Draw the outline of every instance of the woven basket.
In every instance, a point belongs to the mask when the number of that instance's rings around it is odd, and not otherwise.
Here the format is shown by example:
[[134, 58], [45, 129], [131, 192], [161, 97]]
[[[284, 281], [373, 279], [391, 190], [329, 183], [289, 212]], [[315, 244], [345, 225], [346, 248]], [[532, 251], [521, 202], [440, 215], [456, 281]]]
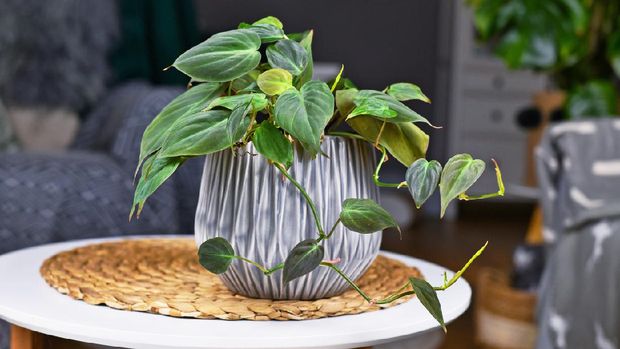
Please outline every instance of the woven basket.
[[507, 274], [491, 268], [484, 268], [481, 272], [478, 282], [478, 287], [476, 299], [476, 338], [479, 344], [486, 348], [503, 349], [529, 349], [534, 347], [535, 343], [537, 330], [535, 322], [536, 294], [517, 290], [510, 287], [510, 280]]

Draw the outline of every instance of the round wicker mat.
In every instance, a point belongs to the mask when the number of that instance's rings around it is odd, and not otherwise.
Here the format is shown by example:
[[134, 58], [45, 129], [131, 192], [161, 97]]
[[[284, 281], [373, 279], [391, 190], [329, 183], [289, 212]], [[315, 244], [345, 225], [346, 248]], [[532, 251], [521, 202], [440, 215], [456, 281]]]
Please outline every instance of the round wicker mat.
[[[178, 317], [203, 318], [215, 318], [229, 320], [300, 320], [359, 313], [381, 309], [366, 302], [353, 289], [332, 298], [309, 301], [254, 299], [233, 294], [221, 283], [217, 276], [208, 272], [199, 265], [194, 240], [174, 238], [170, 239], [151, 239], [129, 240], [91, 245], [60, 253], [47, 259], [41, 267], [40, 272], [48, 284], [62, 293], [91, 304], [103, 304], [113, 308], [126, 310], [148, 312]], [[410, 276], [421, 277], [420, 271], [400, 262], [380, 255], [358, 283], [371, 297], [382, 298], [403, 285]], [[405, 302], [411, 297], [401, 299], [388, 306]]]

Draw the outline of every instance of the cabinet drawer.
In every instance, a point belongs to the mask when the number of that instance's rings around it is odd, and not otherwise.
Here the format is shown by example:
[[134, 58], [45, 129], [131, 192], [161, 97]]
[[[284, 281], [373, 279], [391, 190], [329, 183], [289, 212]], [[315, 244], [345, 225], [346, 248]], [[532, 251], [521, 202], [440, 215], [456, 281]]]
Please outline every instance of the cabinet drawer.
[[545, 85], [545, 81], [544, 77], [525, 71], [508, 71], [503, 69], [491, 70], [471, 70], [464, 72], [462, 83], [465, 90], [476, 92], [497, 94], [502, 93], [511, 95], [518, 94], [526, 97], [531, 97], [533, 93], [543, 90]]
[[527, 99], [506, 99], [508, 100], [477, 98], [467, 96], [462, 99], [462, 109], [457, 113], [459, 120], [460, 128], [467, 135], [483, 133], [510, 135], [519, 136], [525, 132], [516, 124], [516, 116], [519, 111], [531, 105]]

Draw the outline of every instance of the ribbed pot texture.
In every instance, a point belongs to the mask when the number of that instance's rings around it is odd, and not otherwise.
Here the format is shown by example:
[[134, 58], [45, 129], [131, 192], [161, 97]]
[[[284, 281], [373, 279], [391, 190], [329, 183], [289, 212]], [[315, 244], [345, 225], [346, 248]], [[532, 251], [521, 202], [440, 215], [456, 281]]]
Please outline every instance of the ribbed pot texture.
[[[207, 156], [204, 168], [195, 223], [195, 238], [198, 245], [210, 238], [221, 236], [229, 241], [237, 254], [255, 261], [269, 268], [285, 261], [290, 250], [298, 243], [305, 239], [319, 237], [311, 211], [304, 198], [296, 187], [261, 156], [253, 155], [257, 153], [251, 143], [234, 154], [230, 151], [223, 151]], [[379, 201], [379, 191], [372, 181], [372, 173], [375, 163], [375, 156], [369, 145], [361, 141], [336, 137], [326, 137], [321, 147], [328, 157], [321, 156], [311, 159], [300, 150], [296, 150], [295, 160], [288, 173], [302, 185], [316, 204], [325, 231], [329, 230], [338, 218], [343, 201], [348, 198], [369, 198]], [[332, 270], [322, 267], [283, 286], [281, 270], [267, 276], [250, 264], [235, 259], [227, 272], [220, 276], [224, 284], [235, 293], [256, 298], [283, 299], [317, 299], [337, 295], [348, 289], [348, 284]], [[331, 238], [324, 242], [325, 259], [341, 258], [339, 267], [354, 280], [362, 275], [378, 254], [382, 233], [360, 234], [347, 230], [341, 223]]]

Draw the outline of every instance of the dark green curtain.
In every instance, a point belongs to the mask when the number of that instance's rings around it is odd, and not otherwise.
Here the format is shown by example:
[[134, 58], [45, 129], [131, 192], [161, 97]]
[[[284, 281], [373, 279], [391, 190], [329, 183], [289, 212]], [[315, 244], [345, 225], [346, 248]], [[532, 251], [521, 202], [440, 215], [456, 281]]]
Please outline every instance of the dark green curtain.
[[156, 84], [186, 84], [190, 79], [173, 69], [162, 71], [166, 67], [171, 65], [178, 55], [199, 42], [199, 37], [193, 3], [191, 0], [118, 0], [118, 6], [121, 28], [122, 39], [118, 47], [112, 55], [111, 60], [117, 82], [133, 79], [144, 79]]

